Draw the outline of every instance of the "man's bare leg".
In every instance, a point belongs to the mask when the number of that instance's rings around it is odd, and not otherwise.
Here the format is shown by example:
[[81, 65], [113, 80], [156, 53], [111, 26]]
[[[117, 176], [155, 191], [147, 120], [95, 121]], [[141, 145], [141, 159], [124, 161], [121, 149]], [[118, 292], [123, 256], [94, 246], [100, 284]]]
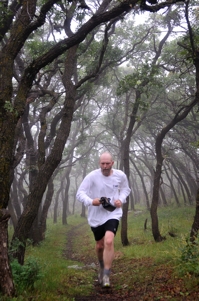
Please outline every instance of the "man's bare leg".
[[101, 285], [102, 283], [104, 268], [103, 254], [104, 250], [104, 238], [102, 238], [102, 239], [96, 242], [96, 248], [95, 246], [97, 257], [99, 262], [100, 268], [98, 275], [98, 280]]
[[110, 231], [106, 231], [106, 233], [104, 239], [104, 250], [103, 255], [104, 267], [103, 284], [104, 287], [110, 287], [110, 280], [109, 282], [110, 271], [114, 257], [114, 233]]
[[100, 272], [98, 276], [99, 281], [101, 284], [102, 280], [102, 275], [104, 278], [104, 276], [108, 277], [108, 283], [106, 280], [106, 285], [104, 286], [110, 286], [109, 279], [110, 271], [114, 257], [114, 233], [110, 231], [106, 231], [104, 238], [96, 242], [96, 252], [100, 266]]
[[106, 231], [104, 239], [104, 251], [103, 253], [104, 267], [106, 270], [110, 270], [114, 257], [114, 233], [110, 231]]

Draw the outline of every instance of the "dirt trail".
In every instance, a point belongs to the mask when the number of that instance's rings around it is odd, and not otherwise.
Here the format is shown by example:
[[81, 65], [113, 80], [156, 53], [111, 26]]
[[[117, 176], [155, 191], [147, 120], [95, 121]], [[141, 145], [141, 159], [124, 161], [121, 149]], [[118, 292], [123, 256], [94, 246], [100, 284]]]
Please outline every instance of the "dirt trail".
[[[68, 232], [67, 239], [66, 247], [64, 251], [64, 257], [65, 257], [72, 260], [82, 262], [86, 265], [89, 265], [94, 264], [98, 267], [98, 264], [94, 250], [90, 250], [88, 254], [81, 254], [80, 249], [77, 250], [75, 246], [75, 241], [79, 240], [79, 242], [81, 237], [81, 242], [86, 244], [86, 238], [84, 232], [84, 228], [85, 224], [87, 227], [87, 222], [83, 222], [83, 223], [78, 225], [74, 227]], [[128, 292], [126, 297], [124, 299], [121, 295], [121, 292], [116, 291], [114, 288], [114, 279], [111, 283], [111, 288], [105, 289], [101, 287], [98, 283], [97, 278], [97, 267], [96, 270], [96, 278], [93, 279], [94, 291], [94, 292], [91, 296], [77, 297], [76, 296], [75, 301], [126, 301], [130, 301], [133, 299], [128, 297]], [[111, 272], [114, 273], [114, 271]]]
[[[121, 252], [116, 252], [111, 275], [111, 288], [107, 289], [101, 288], [97, 281], [97, 267], [96, 270], [96, 276], [93, 280], [94, 291], [91, 296], [76, 297], [74, 301], [157, 301], [199, 301], [199, 292], [198, 281], [188, 289], [186, 283], [188, 279], [184, 278], [174, 277], [172, 267], [166, 264], [156, 265], [151, 258], [135, 259], [124, 259]], [[64, 256], [69, 259], [81, 262], [86, 265], [97, 264], [95, 253], [93, 249], [83, 253], [81, 253], [81, 247], [78, 247], [77, 241], [81, 244], [87, 245], [87, 240], [85, 228], [86, 222], [85, 222], [71, 229], [68, 234], [66, 248], [64, 252]]]

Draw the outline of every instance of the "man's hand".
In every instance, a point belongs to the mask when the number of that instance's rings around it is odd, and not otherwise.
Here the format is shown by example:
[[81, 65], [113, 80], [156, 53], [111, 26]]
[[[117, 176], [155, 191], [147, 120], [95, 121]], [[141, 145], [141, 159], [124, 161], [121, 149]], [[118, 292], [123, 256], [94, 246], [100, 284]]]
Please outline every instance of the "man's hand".
[[102, 203], [100, 203], [100, 198], [95, 198], [94, 200], [93, 198], [92, 205], [94, 206], [98, 206]]
[[122, 202], [119, 200], [115, 200], [114, 203], [115, 207], [119, 208], [122, 207]]

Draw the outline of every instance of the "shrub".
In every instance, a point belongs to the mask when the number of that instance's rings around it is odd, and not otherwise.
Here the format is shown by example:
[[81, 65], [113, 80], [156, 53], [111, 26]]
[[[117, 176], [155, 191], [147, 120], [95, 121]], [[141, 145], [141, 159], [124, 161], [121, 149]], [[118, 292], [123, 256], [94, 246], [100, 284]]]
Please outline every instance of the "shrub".
[[196, 275], [194, 276], [199, 276], [199, 256], [198, 243], [194, 243], [189, 240], [191, 239], [186, 239], [186, 244], [181, 250], [180, 264], [179, 269], [182, 274], [186, 274], [188, 273]]
[[24, 265], [20, 265], [17, 260], [13, 260], [11, 263], [12, 272], [13, 276], [14, 283], [16, 287], [17, 292], [19, 293], [26, 289], [33, 289], [36, 281], [42, 278], [42, 274], [40, 270], [40, 268], [35, 258], [31, 257], [29, 258], [28, 258]]

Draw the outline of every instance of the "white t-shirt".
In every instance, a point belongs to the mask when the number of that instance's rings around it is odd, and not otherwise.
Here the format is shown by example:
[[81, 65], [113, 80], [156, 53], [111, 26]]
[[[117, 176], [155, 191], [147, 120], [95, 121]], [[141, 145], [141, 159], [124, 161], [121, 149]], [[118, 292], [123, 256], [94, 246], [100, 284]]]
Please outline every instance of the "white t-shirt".
[[101, 169], [98, 169], [91, 172], [85, 177], [80, 186], [77, 192], [76, 196], [78, 201], [82, 202], [86, 206], [88, 207], [88, 222], [91, 227], [96, 227], [103, 224], [110, 219], [116, 219], [120, 220], [122, 213], [122, 208], [117, 208], [112, 212], [107, 211], [102, 205], [98, 206], [93, 206], [92, 203], [93, 199], [98, 198], [105, 197], [110, 198], [112, 204], [114, 205], [114, 201], [119, 199], [123, 203], [125, 203], [127, 197], [130, 193], [130, 190], [127, 178], [124, 172], [116, 169], [112, 169], [113, 173], [109, 176], [104, 176], [101, 171]]

